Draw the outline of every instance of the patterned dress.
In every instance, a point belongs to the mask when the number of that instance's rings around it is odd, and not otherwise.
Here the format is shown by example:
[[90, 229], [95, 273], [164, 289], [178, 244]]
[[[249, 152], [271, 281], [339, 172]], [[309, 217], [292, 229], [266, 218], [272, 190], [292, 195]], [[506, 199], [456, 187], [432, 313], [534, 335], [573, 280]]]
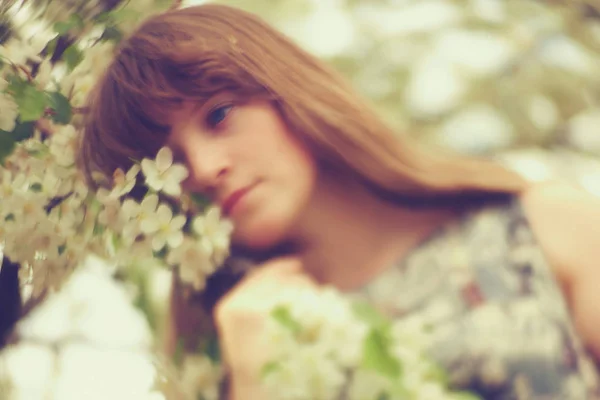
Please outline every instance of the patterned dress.
[[561, 292], [535, 239], [518, 201], [514, 199], [510, 204], [485, 208], [465, 214], [458, 222], [440, 229], [415, 249], [400, 263], [386, 270], [374, 280], [348, 295], [368, 301], [393, 318], [419, 317], [425, 319], [434, 332], [429, 354], [449, 372], [452, 386], [469, 390], [486, 399], [503, 400], [571, 400], [600, 399], [596, 367], [575, 333]]

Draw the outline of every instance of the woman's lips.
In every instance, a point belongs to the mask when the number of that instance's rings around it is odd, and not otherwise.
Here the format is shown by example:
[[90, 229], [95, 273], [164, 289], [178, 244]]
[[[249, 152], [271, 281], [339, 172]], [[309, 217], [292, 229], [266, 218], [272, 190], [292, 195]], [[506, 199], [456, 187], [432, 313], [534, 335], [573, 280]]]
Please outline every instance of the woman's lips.
[[240, 189], [234, 192], [223, 202], [222, 207], [223, 213], [226, 215], [230, 215], [234, 208], [239, 202], [247, 193], [252, 187], [245, 187], [247, 188]]

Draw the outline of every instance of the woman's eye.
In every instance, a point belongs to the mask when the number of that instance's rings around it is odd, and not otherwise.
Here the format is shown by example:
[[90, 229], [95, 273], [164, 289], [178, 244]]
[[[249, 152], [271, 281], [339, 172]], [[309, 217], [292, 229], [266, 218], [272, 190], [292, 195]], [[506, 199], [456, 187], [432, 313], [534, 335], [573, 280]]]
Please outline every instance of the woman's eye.
[[234, 105], [224, 105], [215, 108], [208, 113], [206, 119], [207, 127], [214, 128], [221, 123], [232, 109]]

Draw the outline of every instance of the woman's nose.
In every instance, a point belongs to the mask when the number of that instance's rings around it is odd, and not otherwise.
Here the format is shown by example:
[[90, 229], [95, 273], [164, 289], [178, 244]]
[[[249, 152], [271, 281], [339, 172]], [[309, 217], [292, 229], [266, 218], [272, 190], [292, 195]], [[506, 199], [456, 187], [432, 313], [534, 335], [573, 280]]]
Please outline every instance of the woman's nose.
[[212, 146], [208, 146], [202, 149], [189, 149], [189, 154], [187, 158], [187, 165], [189, 172], [189, 176], [185, 183], [186, 187], [190, 190], [211, 194], [221, 186], [231, 167], [229, 160], [223, 151]]

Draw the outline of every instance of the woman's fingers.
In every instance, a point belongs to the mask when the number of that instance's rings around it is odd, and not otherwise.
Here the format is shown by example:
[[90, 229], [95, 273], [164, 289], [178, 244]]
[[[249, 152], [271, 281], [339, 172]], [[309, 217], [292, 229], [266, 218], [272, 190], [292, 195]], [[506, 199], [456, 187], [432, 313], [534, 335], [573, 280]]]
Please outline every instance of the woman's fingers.
[[313, 280], [303, 272], [302, 263], [297, 257], [286, 257], [270, 261], [252, 271], [217, 303], [214, 311], [216, 323], [222, 327], [232, 324], [238, 326], [245, 322], [250, 324], [250, 319], [255, 319], [260, 315], [265, 317], [277, 300], [287, 292], [300, 288], [317, 286]]
[[302, 262], [298, 257], [290, 256], [282, 257], [271, 260], [263, 264], [252, 270], [249, 274], [250, 279], [256, 278], [261, 279], [276, 279], [289, 276], [304, 275]]

